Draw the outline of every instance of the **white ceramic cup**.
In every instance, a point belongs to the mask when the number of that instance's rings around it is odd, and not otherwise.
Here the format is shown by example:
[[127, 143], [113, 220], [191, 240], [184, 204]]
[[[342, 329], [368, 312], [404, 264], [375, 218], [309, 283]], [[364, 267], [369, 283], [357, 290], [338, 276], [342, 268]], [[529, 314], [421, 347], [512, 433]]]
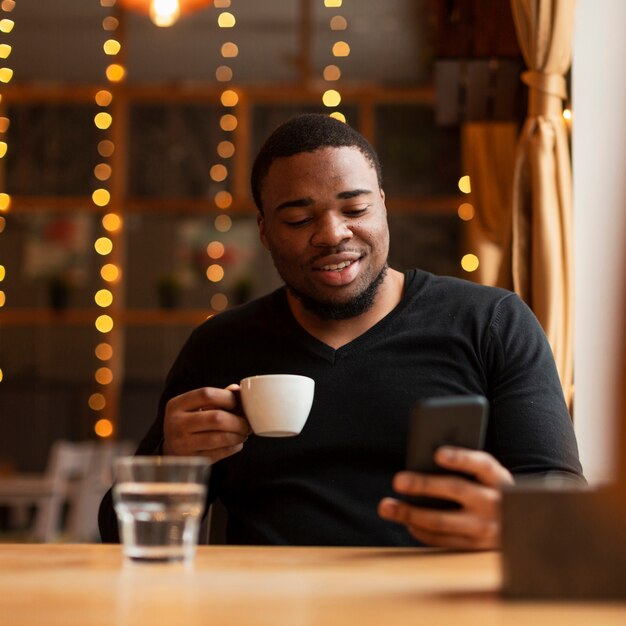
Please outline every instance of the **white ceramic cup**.
[[244, 412], [255, 434], [270, 437], [284, 437], [298, 435], [301, 431], [308, 417], [313, 401], [315, 384], [313, 379], [305, 376], [289, 374], [271, 374], [248, 377], [240, 381], [241, 397]]

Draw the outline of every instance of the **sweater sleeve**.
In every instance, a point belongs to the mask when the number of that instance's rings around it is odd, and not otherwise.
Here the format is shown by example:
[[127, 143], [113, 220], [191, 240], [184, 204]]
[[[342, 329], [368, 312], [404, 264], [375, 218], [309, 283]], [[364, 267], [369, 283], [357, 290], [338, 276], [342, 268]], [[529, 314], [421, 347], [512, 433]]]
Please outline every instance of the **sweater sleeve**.
[[563, 395], [559, 377], [549, 343], [538, 321], [528, 306], [515, 294], [507, 294], [498, 301], [492, 316], [486, 343], [486, 362], [490, 370], [491, 421], [488, 436], [489, 445], [501, 461], [518, 479], [559, 480], [584, 484], [572, 422]]

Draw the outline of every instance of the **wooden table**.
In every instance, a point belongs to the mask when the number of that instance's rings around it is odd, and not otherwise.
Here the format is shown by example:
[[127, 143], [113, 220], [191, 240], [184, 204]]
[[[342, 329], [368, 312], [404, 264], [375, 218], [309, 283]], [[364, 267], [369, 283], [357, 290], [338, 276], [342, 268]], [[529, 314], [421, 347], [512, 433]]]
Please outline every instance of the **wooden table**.
[[126, 625], [139, 626], [230, 626], [262, 625], [275, 626], [350, 625], [359, 626], [477, 625], [528, 626], [589, 626], [626, 624], [626, 603], [530, 603], [505, 601], [500, 596], [499, 554], [495, 553], [468, 554], [404, 549], [238, 547], [200, 546], [194, 565], [123, 565], [119, 546], [89, 545], [28, 545], [0, 544], [0, 626], [74, 626]]

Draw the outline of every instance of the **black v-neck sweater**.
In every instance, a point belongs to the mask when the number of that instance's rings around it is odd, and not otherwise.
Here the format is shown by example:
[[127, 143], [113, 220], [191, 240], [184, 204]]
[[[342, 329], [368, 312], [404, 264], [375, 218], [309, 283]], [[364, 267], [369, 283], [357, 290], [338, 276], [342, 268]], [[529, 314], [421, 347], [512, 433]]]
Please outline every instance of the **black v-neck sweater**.
[[[138, 454], [157, 454], [161, 446], [164, 405], [173, 396], [203, 386], [224, 387], [252, 374], [289, 373], [308, 375], [316, 381], [315, 398], [308, 421], [299, 437], [274, 439], [251, 436], [240, 453], [216, 463], [211, 471], [209, 501], [219, 498], [228, 511], [227, 542], [237, 544], [344, 545], [416, 546], [416, 542], [403, 527], [380, 519], [375, 508], [382, 497], [393, 494], [390, 483], [394, 473], [403, 468], [408, 422], [412, 406], [421, 398], [462, 394], [483, 394], [489, 399], [491, 412], [485, 448], [514, 474], [557, 475], [582, 481], [575, 438], [552, 355], [544, 333], [529, 308], [511, 292], [416, 270], [406, 272], [404, 298], [391, 313], [358, 338], [336, 350], [312, 337], [297, 324], [290, 311], [284, 288], [250, 303], [214, 316], [194, 331], [180, 353], [168, 377], [155, 422], [139, 447]], [[118, 541], [117, 526], [109, 492], [101, 504], [100, 525], [104, 541]]]

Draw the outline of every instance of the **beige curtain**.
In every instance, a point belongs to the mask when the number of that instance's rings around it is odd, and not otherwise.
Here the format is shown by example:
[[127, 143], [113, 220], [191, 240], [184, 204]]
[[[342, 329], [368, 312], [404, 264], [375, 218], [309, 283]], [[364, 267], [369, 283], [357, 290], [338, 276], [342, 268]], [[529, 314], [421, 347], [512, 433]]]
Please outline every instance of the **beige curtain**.
[[567, 130], [562, 115], [562, 103], [567, 96], [565, 74], [570, 66], [575, 6], [575, 0], [510, 0], [518, 39], [528, 70], [522, 74], [522, 80], [529, 88], [528, 116], [519, 137], [513, 183], [511, 276], [513, 288], [532, 308], [543, 327], [553, 350], [566, 400], [572, 402], [573, 353], [572, 181]]
[[479, 267], [471, 275], [471, 279], [484, 285], [497, 285], [507, 246], [511, 239], [506, 236], [511, 227], [510, 199], [515, 161], [517, 130], [516, 124], [512, 122], [468, 122], [463, 125], [462, 136], [463, 171], [471, 177], [471, 191], [469, 201], [475, 210], [475, 217], [467, 222], [465, 230], [465, 246], [464, 251], [476, 254], [480, 261]]

